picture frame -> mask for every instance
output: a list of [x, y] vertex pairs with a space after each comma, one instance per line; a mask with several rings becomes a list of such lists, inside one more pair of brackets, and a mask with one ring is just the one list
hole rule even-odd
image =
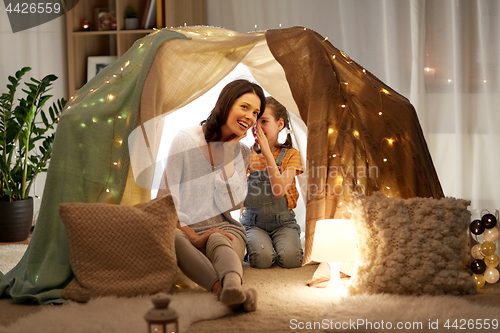
[[87, 82], [89, 81], [96, 75], [104, 68], [113, 62], [117, 59], [117, 56], [89, 56], [87, 59]]

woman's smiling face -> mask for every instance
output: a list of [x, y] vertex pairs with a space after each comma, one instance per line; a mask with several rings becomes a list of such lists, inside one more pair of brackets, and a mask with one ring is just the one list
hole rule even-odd
[[260, 111], [261, 101], [257, 94], [253, 93], [245, 93], [236, 100], [231, 108], [226, 122], [222, 127], [222, 141], [225, 141], [234, 134], [239, 137], [245, 135], [248, 129], [249, 129], [256, 123], [258, 115]]

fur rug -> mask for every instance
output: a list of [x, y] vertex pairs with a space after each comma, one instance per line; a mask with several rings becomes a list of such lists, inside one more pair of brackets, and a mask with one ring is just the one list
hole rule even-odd
[[[244, 333], [253, 333], [257, 332], [276, 333], [295, 331], [368, 332], [377, 333], [387, 331], [442, 332], [459, 330], [454, 328], [447, 329], [443, 326], [449, 318], [451, 326], [456, 318], [459, 329], [461, 325], [460, 319], [481, 319], [500, 320], [500, 283], [487, 285], [475, 295], [449, 296], [408, 296], [383, 294], [373, 295], [362, 295], [340, 298], [329, 297], [324, 293], [324, 289], [307, 287], [307, 283], [312, 278], [317, 266], [309, 265], [294, 269], [283, 269], [276, 266], [266, 270], [254, 269], [244, 264], [244, 283], [246, 288], [254, 287], [259, 293], [259, 309], [255, 312], [247, 313], [240, 311], [230, 312], [206, 292], [182, 290], [172, 297], [172, 306], [179, 312], [183, 333], [239, 332]], [[48, 332], [146, 332], [146, 324], [142, 316], [152, 306], [149, 297], [128, 299], [110, 298], [95, 299], [86, 304], [73, 303], [68, 305], [35, 307], [9, 305], [7, 299], [0, 301], [0, 318], [14, 315], [19, 319], [8, 327], [0, 327], [1, 333]], [[397, 322], [407, 323], [422, 322], [422, 329], [396, 329]], [[336, 329], [335, 325], [352, 322], [363, 319], [365, 324], [354, 327], [344, 324], [344, 329]], [[461, 331], [486, 332], [497, 331], [492, 328], [488, 330], [480, 329]], [[433, 325], [438, 320], [439, 329], [429, 329], [429, 324]], [[306, 325], [314, 325], [319, 322], [319, 327], [308, 330]], [[5, 257], [1, 251], [4, 246], [0, 246], [0, 264]], [[392, 324], [392, 330], [386, 330], [388, 321]], [[383, 319], [385, 330], [379, 326]], [[217, 320], [203, 320], [217, 317]], [[371, 329], [367, 322], [373, 323]], [[4, 323], [13, 323], [5, 319]]]
[[[44, 328], [44, 332], [58, 333], [117, 332], [127, 332], [134, 333], [147, 331], [147, 324], [143, 317], [148, 310], [153, 307], [150, 297], [123, 298], [109, 297], [105, 297], [92, 300], [84, 304], [73, 302], [67, 305], [61, 305], [45, 307], [40, 311], [32, 315], [20, 319], [12, 325], [0, 328], [3, 333], [41, 332], [40, 328]], [[221, 303], [217, 301], [216, 296], [205, 292], [193, 292], [171, 295], [171, 307], [176, 310], [179, 317], [180, 332], [186, 332], [191, 323], [202, 320], [214, 319], [229, 314], [230, 310]]]
[[[84, 304], [73, 302], [67, 305], [47, 306], [34, 314], [20, 319], [10, 326], [0, 328], [1, 333], [41, 332], [40, 328], [52, 333], [108, 332], [146, 332], [147, 326], [143, 316], [153, 305], [149, 296], [130, 298], [105, 297], [94, 299]], [[170, 306], [178, 313], [180, 330], [184, 333], [193, 322], [218, 318], [231, 313], [229, 309], [217, 300], [216, 296], [199, 290], [181, 290], [176, 294], [171, 296]], [[27, 245], [9, 245], [0, 247], [0, 272], [5, 273], [15, 266], [25, 252]], [[189, 280], [184, 280], [180, 277], [176, 282], [189, 285]]]
[[27, 245], [17, 244], [7, 245], [0, 246], [0, 272], [4, 273], [4, 274], [11, 270], [15, 265], [19, 262], [27, 248]]
[[327, 320], [322, 322], [325, 332], [338, 332], [340, 327], [343, 332], [387, 332], [398, 330], [409, 332], [440, 332], [458, 329], [478, 332], [482, 331], [476, 321], [479, 319], [481, 324], [485, 323], [486, 318], [491, 326], [494, 319], [497, 324], [484, 331], [494, 331], [494, 327], [500, 328], [500, 308], [472, 303], [455, 296], [407, 296], [383, 294], [378, 295], [360, 295], [338, 299], [324, 312], [323, 317]]

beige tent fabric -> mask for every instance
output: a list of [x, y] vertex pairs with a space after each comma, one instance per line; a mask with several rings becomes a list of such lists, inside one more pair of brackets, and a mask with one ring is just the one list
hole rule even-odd
[[[391, 89], [369, 72], [312, 30], [300, 27], [243, 34], [211, 27], [186, 27], [175, 30], [193, 39], [189, 40], [170, 40], [160, 47], [146, 79], [141, 100], [140, 126], [129, 138], [133, 176], [138, 186], [151, 188], [157, 152], [163, 127], [158, 116], [170, 113], [189, 103], [210, 89], [248, 55], [248, 65], [264, 89], [268, 87], [273, 95], [281, 95], [285, 104], [307, 124], [307, 149], [306, 234], [305, 264], [310, 262], [316, 220], [328, 218], [350, 218], [348, 207], [354, 192], [363, 192], [368, 195], [378, 190], [391, 197], [406, 198], [417, 196], [441, 198], [443, 194], [415, 110], [406, 98]], [[287, 84], [283, 84], [282, 74], [273, 82], [273, 75], [265, 76], [266, 65], [277, 69], [273, 59], [259, 58], [257, 49], [268, 49], [284, 71]], [[140, 191], [126, 191], [132, 194]], [[279, 73], [279, 69], [269, 73]], [[293, 102], [288, 100], [293, 95]]]
[[306, 247], [304, 263], [310, 262], [316, 220], [328, 218], [349, 218], [348, 206], [354, 192], [363, 192], [368, 195], [378, 190], [388, 196], [401, 198], [420, 197], [443, 197], [443, 193], [426, 144], [415, 110], [408, 100], [387, 86], [368, 71], [333, 46], [323, 37], [311, 30], [299, 27], [288, 29], [268, 30], [265, 35], [272, 54], [285, 70], [287, 80], [303, 121], [307, 124], [308, 136], [307, 160], [308, 164], [308, 197], [306, 201]]
[[[196, 26], [172, 29], [190, 38], [189, 40], [170, 40], [162, 45], [158, 50], [148, 73], [142, 92], [139, 123], [139, 127], [134, 131], [129, 139], [129, 145], [131, 153], [131, 167], [135, 181], [133, 186], [127, 183], [125, 202], [136, 202], [144, 199], [144, 191], [132, 188], [137, 187], [150, 189], [159, 188], [159, 184], [152, 184], [154, 172], [159, 170], [154, 165], [162, 165], [161, 161], [156, 161], [163, 128], [162, 122], [164, 118], [159, 116], [168, 114], [188, 104], [208, 91], [236, 67], [236, 66], [257, 43], [265, 41], [265, 36], [263, 32], [257, 32], [250, 34], [245, 34], [213, 27]], [[207, 116], [213, 106], [207, 105]]]

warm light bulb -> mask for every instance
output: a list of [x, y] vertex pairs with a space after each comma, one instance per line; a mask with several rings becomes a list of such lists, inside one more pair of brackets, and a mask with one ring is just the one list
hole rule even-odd
[[109, 93], [107, 97], [108, 99], [108, 100], [112, 101], [115, 97], [114, 95], [110, 94]]
[[[487, 267], [496, 267], [499, 265], [500, 259], [498, 255], [494, 254], [493, 255], [485, 257], [484, 256], [484, 261]], [[474, 258], [474, 253], [473, 256]], [[479, 245], [478, 243], [477, 245]]]
[[366, 74], [366, 69], [361, 70], [364, 71], [362, 72]]
[[481, 252], [481, 244], [475, 244], [471, 249], [471, 254], [473, 258], [478, 259], [483, 259], [484, 257], [484, 256]]
[[130, 63], [130, 61], [127, 61], [124, 66], [125, 67], [127, 67]]
[[497, 240], [499, 237], [499, 231], [497, 227], [494, 227], [490, 229], [485, 229], [483, 237], [484, 235], [485, 240], [493, 242]]
[[392, 139], [387, 139], [388, 143], [392, 145], [394, 140]]
[[113, 165], [117, 166], [118, 164], [118, 162], [113, 162]]
[[390, 95], [390, 92], [387, 90], [383, 88], [382, 87], [380, 91], [384, 93], [385, 94]]
[[110, 193], [108, 192], [110, 192], [109, 188], [106, 188], [106, 192]]
[[496, 245], [492, 242], [490, 241], [486, 241], [481, 244], [481, 252], [486, 256], [490, 256], [494, 254], [496, 249]]
[[484, 276], [481, 274], [473, 274], [473, 276], [472, 276], [477, 285], [478, 290], [479, 289], [482, 288], [485, 284], [486, 281], [485, 280]]
[[328, 131], [329, 135], [330, 134], [334, 132], [333, 129], [330, 128]]
[[333, 54], [332, 59], [335, 59], [336, 57], [336, 55], [334, 55]]
[[122, 119], [122, 116], [120, 115], [116, 117], [119, 119]]
[[343, 108], [345, 108], [347, 106], [344, 104], [340, 106]]
[[380, 111], [378, 114], [381, 116], [383, 113]]
[[124, 142], [122, 140], [118, 140], [118, 142], [120, 145]]
[[386, 189], [390, 190], [389, 189], [391, 188], [387, 186]]
[[386, 162], [387, 162], [387, 158], [384, 158], [383, 161]]
[[498, 270], [490, 267], [489, 269], [488, 267], [484, 273], [484, 277], [485, 281], [492, 284], [492, 283], [496, 283], [499, 279], [500, 278], [500, 274]]

